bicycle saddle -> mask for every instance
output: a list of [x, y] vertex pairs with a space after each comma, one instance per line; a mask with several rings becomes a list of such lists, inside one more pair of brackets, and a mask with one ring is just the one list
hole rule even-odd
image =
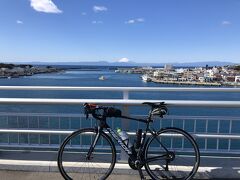
[[158, 116], [162, 117], [161, 118], [168, 113], [168, 110], [166, 106], [165, 102], [152, 103], [150, 102], [145, 102], [142, 104], [145, 104], [151, 106], [152, 110], [151, 108], [151, 115]]

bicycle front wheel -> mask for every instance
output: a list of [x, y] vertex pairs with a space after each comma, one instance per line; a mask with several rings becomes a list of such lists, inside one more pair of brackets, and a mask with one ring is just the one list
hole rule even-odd
[[195, 141], [190, 134], [180, 129], [176, 128], [166, 128], [161, 130], [155, 135], [151, 136], [149, 140], [146, 145], [145, 152], [145, 159], [146, 163], [145, 166], [146, 170], [150, 176], [154, 179], [174, 179], [189, 180], [194, 176], [197, 171], [200, 161], [200, 155], [198, 147]]
[[99, 180], [105, 179], [110, 175], [114, 167], [116, 160], [116, 152], [115, 147], [110, 137], [103, 132], [101, 134], [92, 153], [90, 158], [87, 158], [88, 151], [96, 136], [97, 132], [94, 128], [88, 128], [86, 129], [82, 129], [75, 132], [70, 135], [65, 139], [60, 148], [58, 154], [58, 167], [60, 172], [64, 178], [68, 180], [93, 179], [101, 179]]

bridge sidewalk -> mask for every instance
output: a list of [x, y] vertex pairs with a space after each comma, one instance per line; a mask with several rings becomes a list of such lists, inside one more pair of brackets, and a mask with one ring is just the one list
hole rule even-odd
[[[61, 175], [59, 174], [56, 161], [57, 157], [57, 152], [49, 151], [50, 152], [33, 151], [0, 151], [0, 179], [9, 180], [13, 179], [24, 180], [32, 179], [36, 180], [45, 179], [61, 179]], [[198, 179], [240, 179], [240, 157], [222, 157], [206, 156], [202, 156], [201, 161], [201, 165], [199, 169], [198, 173], [195, 178]], [[114, 171], [110, 178], [115, 180], [119, 179], [130, 180], [139, 179], [138, 172], [131, 170], [127, 164], [117, 163]]]

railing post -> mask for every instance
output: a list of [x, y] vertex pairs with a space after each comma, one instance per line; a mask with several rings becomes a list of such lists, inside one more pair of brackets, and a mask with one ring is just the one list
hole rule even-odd
[[[122, 119], [121, 122], [121, 126], [124, 131], [128, 131], [129, 129], [129, 120], [125, 119]], [[125, 151], [121, 149], [121, 151], [119, 161], [126, 162], [128, 160], [128, 156], [125, 152]], [[123, 113], [126, 117], [127, 116], [129, 115], [129, 110], [128, 105], [123, 105]], [[129, 91], [125, 90], [124, 92], [123, 90], [123, 99], [125, 100], [129, 99]]]

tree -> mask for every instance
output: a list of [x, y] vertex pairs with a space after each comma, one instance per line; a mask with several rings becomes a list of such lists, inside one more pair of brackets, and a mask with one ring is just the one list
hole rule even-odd
[[236, 65], [235, 67], [234, 65], [234, 70], [240, 71], [240, 65]]
[[0, 63], [0, 68], [2, 68], [13, 69], [15, 65], [13, 64], [8, 64]]

